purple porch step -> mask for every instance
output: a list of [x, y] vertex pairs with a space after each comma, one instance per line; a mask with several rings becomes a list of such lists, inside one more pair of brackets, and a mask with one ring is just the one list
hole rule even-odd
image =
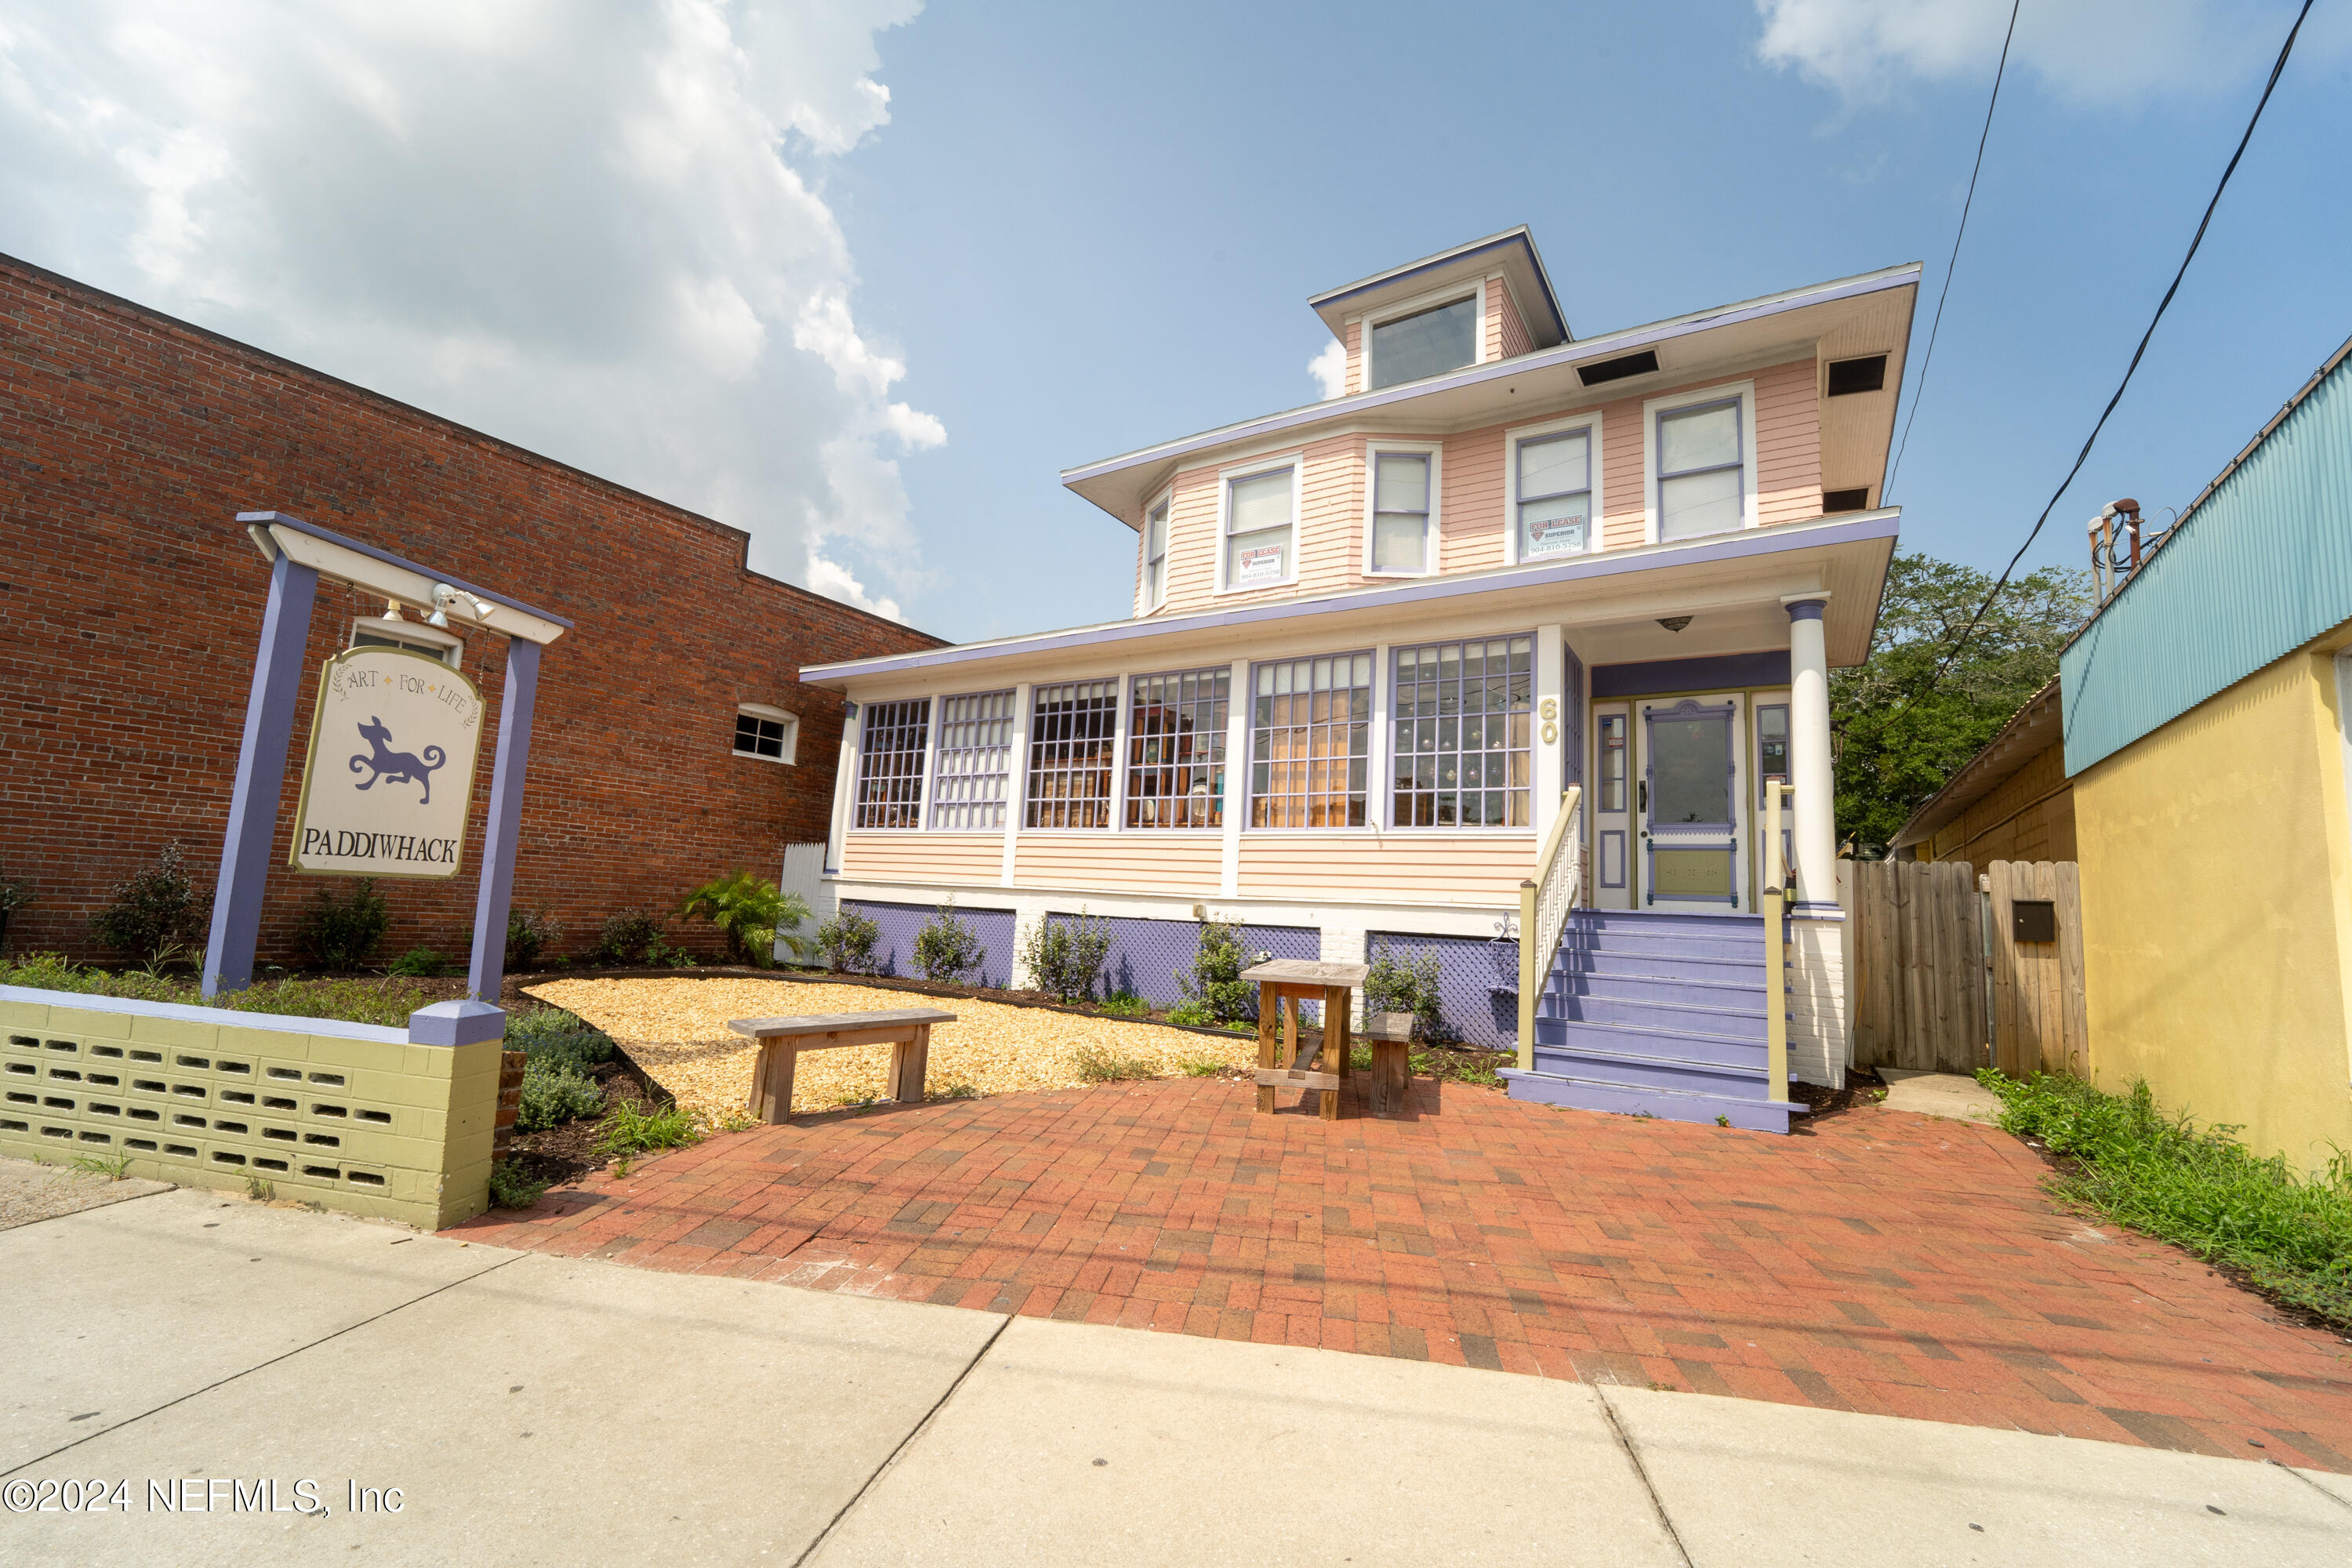
[[1760, 973], [1752, 981], [1678, 978], [1643, 973], [1583, 971], [1570, 973], [1555, 971], [1542, 994], [1545, 1004], [1558, 1005], [1585, 998], [1635, 1002], [1643, 1001], [1677, 1002], [1761, 1012], [1765, 989]]
[[1560, 975], [1592, 974], [1630, 975], [1761, 984], [1765, 961], [1760, 951], [1743, 956], [1727, 953], [1719, 955], [1679, 954], [1650, 950], [1570, 948], [1564, 946], [1554, 961], [1554, 973]]
[[1722, 932], [1745, 931], [1760, 937], [1763, 924], [1762, 915], [1722, 914], [1582, 909], [1572, 911], [1572, 921], [1580, 927], [1593, 929], [1642, 930], [1656, 931], [1677, 930]]
[[1690, 1030], [1761, 1043], [1767, 1037], [1767, 1018], [1759, 994], [1748, 1006], [1721, 1005], [1720, 998], [1629, 999], [1584, 995], [1556, 999], [1548, 996], [1538, 1016], [1567, 1022], [1632, 1026], [1672, 1031]]
[[1584, 1110], [1709, 1124], [1723, 1121], [1737, 1128], [1786, 1134], [1791, 1116], [1804, 1114], [1808, 1108], [1801, 1103], [1632, 1085], [1548, 1072], [1507, 1068], [1499, 1070], [1511, 1100]]
[[1561, 951], [1706, 957], [1761, 958], [1765, 947], [1761, 936], [1673, 931], [1572, 931], [1566, 935]]
[[[1734, 1068], [1762, 1076], [1769, 1055], [1768, 1042], [1681, 1028], [1662, 1028], [1617, 1024], [1538, 1019], [1535, 1047], [1538, 1066], [1545, 1053], [1569, 1051], [1589, 1055], [1599, 1060], [1629, 1064], [1657, 1063], [1669, 1072], [1688, 1066], [1707, 1069]], [[1643, 1081], [1671, 1081], [1644, 1070]], [[1606, 1072], [1593, 1071], [1582, 1076], [1608, 1077]]]

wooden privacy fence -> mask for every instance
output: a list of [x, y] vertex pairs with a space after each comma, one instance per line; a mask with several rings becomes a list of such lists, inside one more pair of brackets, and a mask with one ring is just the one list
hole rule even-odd
[[2013, 1078], [2039, 1070], [2088, 1077], [2087, 1029], [2078, 865], [2074, 862], [1993, 862], [1983, 878], [1990, 929], [1991, 1029], [1994, 1066]]

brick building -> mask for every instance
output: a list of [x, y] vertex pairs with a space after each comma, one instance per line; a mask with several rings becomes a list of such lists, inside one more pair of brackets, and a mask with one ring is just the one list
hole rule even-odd
[[[740, 866], [776, 877], [783, 845], [826, 838], [844, 710], [839, 695], [795, 681], [800, 666], [938, 647], [938, 639], [749, 570], [745, 533], [361, 388], [11, 258], [0, 256], [0, 874], [30, 881], [35, 900], [10, 921], [7, 946], [100, 956], [88, 923], [113, 884], [176, 841], [208, 887], [218, 862], [269, 573], [235, 514], [273, 508], [529, 601], [574, 622], [542, 666], [513, 907], [554, 912], [573, 952], [591, 946], [604, 917], [625, 907], [672, 907], [690, 887]], [[498, 711], [506, 639], [488, 632], [387, 626], [384, 603], [322, 584], [309, 640], [312, 667], [364, 633], [447, 650]], [[425, 943], [461, 958], [470, 928], [489, 772], [484, 745], [463, 871], [450, 881], [382, 883], [394, 915], [386, 953]], [[286, 777], [260, 957], [284, 960], [296, 918], [316, 891], [347, 884], [282, 870], [310, 720], [306, 690]], [[716, 936], [699, 924], [680, 939], [709, 951]]]

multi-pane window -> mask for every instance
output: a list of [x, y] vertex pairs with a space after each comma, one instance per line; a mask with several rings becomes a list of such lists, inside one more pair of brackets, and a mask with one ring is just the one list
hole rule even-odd
[[1735, 399], [1663, 412], [1658, 416], [1657, 437], [1660, 540], [1707, 535], [1737, 530], [1745, 524], [1740, 400]]
[[1150, 510], [1147, 515], [1144, 531], [1143, 609], [1148, 612], [1158, 607], [1163, 601], [1166, 590], [1166, 564], [1169, 504], [1164, 501]]
[[732, 750], [738, 754], [787, 763], [794, 761], [797, 720], [782, 710], [758, 705], [739, 706]]
[[1130, 682], [1126, 826], [1139, 828], [1199, 828], [1222, 826], [1226, 733], [1231, 678], [1229, 667], [1137, 677]]
[[1628, 762], [1628, 721], [1624, 714], [1609, 714], [1599, 718], [1597, 734], [1597, 812], [1622, 813], [1627, 809]]
[[1790, 782], [1789, 728], [1790, 708], [1785, 704], [1759, 705], [1755, 710], [1758, 738], [1758, 767], [1759, 805], [1769, 786]]
[[1291, 575], [1294, 527], [1295, 468], [1287, 466], [1273, 470], [1227, 480], [1223, 587], [1229, 590], [1280, 584]]
[[1253, 671], [1251, 827], [1342, 827], [1365, 826], [1371, 689], [1371, 654], [1361, 652], [1256, 665]]
[[1532, 703], [1532, 638], [1519, 637], [1398, 648], [1391, 698], [1393, 722], [1393, 823], [1399, 826], [1528, 826], [1531, 823], [1529, 726]]
[[1453, 302], [1374, 325], [1371, 329], [1371, 389], [1377, 390], [1475, 363], [1478, 358], [1476, 339], [1480, 310], [1475, 295]]
[[1584, 552], [1589, 548], [1591, 502], [1591, 432], [1580, 429], [1520, 441], [1517, 447], [1517, 557], [1522, 563]]
[[923, 767], [929, 721], [929, 699], [869, 704], [864, 710], [853, 824], [859, 828], [914, 828], [920, 825]]
[[1003, 828], [1007, 795], [1015, 696], [1012, 689], [943, 698], [940, 702], [931, 826], [939, 829], [990, 831]]
[[1423, 574], [1431, 569], [1432, 458], [1426, 453], [1376, 452], [1373, 457], [1374, 507], [1370, 548], [1370, 570], [1375, 573]]
[[1038, 686], [1033, 692], [1024, 826], [1030, 827], [1105, 828], [1110, 826], [1118, 682], [1114, 679]]

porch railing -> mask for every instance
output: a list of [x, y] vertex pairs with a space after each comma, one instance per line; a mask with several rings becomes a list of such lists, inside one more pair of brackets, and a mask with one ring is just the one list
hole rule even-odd
[[1771, 1099], [1785, 1100], [1788, 1094], [1788, 1046], [1785, 909], [1788, 872], [1783, 849], [1784, 805], [1792, 787], [1776, 781], [1767, 785], [1765, 818], [1765, 871], [1760, 901], [1764, 918], [1766, 953], [1764, 997], [1768, 1036], [1768, 1088]]
[[1519, 991], [1517, 1000], [1517, 1047], [1519, 1068], [1531, 1071], [1534, 1064], [1535, 1020], [1538, 1000], [1570, 911], [1582, 897], [1582, 835], [1575, 829], [1580, 808], [1580, 785], [1570, 785], [1562, 795], [1555, 820], [1542, 845], [1532, 877], [1520, 885]]

